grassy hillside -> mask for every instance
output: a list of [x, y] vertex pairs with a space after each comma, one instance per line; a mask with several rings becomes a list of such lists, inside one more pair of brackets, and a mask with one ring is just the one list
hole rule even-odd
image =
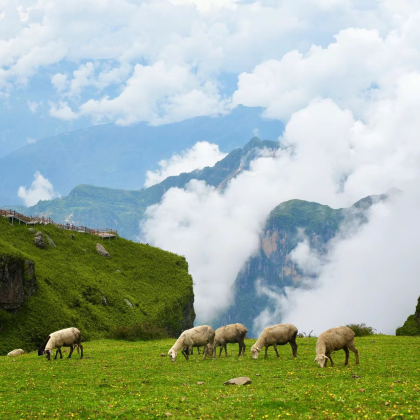
[[[356, 339], [355, 343], [360, 353], [360, 365], [356, 366], [353, 353], [350, 354], [349, 366], [344, 367], [344, 352], [340, 351], [332, 355], [337, 367], [321, 369], [314, 362], [316, 338], [298, 338], [298, 357], [293, 360], [289, 344], [279, 348], [280, 360], [275, 357], [274, 349], [270, 348], [268, 359], [251, 360], [249, 349], [255, 340], [246, 340], [247, 349], [245, 358], [237, 359], [237, 345], [228, 345], [228, 358], [202, 361], [201, 356], [194, 354], [187, 363], [181, 355], [173, 364], [166, 355], [174, 340], [129, 343], [107, 340], [85, 343], [86, 359], [72, 358], [48, 362], [34, 353], [14, 358], [0, 357], [0, 370], [2, 377], [0, 384], [0, 414], [4, 419], [63, 418], [100, 419], [149, 419], [153, 418], [196, 419], [366, 419], [419, 418], [420, 368], [418, 362], [420, 347], [420, 337], [371, 336]], [[251, 385], [238, 387], [222, 385], [226, 381], [237, 376], [248, 376], [253, 381]]]
[[[15, 314], [0, 309], [0, 325], [4, 325], [0, 337], [0, 354], [4, 354], [12, 349], [20, 347], [30, 351], [37, 347], [50, 332], [69, 326], [77, 326], [84, 337], [90, 339], [103, 337], [118, 326], [133, 325], [147, 322], [163, 328], [176, 335], [186, 327], [191, 327], [194, 318], [192, 281], [185, 258], [144, 244], [137, 244], [122, 238], [102, 242], [98, 236], [75, 233], [75, 240], [71, 239], [71, 232], [62, 230], [54, 226], [36, 226], [35, 231], [39, 230], [51, 237], [57, 246], [53, 247], [47, 243], [47, 248], [43, 250], [34, 245], [34, 236], [25, 225], [12, 225], [4, 218], [0, 217], [0, 259], [29, 260], [35, 262], [36, 291]], [[112, 256], [108, 260], [96, 252], [97, 242], [102, 243]], [[131, 303], [131, 308], [126, 299]]]

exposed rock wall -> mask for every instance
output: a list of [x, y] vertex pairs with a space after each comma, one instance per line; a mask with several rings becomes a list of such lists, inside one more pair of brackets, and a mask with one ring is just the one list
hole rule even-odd
[[0, 254], [0, 308], [12, 312], [19, 310], [26, 299], [36, 292], [36, 286], [35, 265], [33, 261], [18, 256], [5, 254]]

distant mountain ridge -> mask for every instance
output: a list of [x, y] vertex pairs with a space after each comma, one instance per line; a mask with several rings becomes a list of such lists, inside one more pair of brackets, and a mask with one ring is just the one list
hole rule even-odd
[[40, 201], [37, 205], [24, 209], [14, 206], [23, 213], [38, 216], [50, 217], [57, 223], [63, 223], [70, 222], [74, 224], [95, 227], [107, 227], [117, 229], [120, 235], [129, 239], [136, 240], [139, 233], [139, 222], [144, 218], [144, 213], [148, 206], [158, 203], [166, 191], [173, 187], [184, 188], [187, 183], [193, 179], [205, 181], [209, 185], [221, 189], [225, 188], [230, 179], [249, 167], [250, 162], [255, 158], [261, 149], [277, 150], [279, 143], [272, 141], [263, 141], [254, 137], [242, 148], [235, 149], [224, 158], [213, 166], [191, 172], [169, 177], [160, 183], [141, 190], [124, 190], [86, 185], [80, 185], [74, 188], [67, 197], [58, 198], [50, 201]]
[[137, 190], [144, 186], [146, 170], [156, 170], [160, 160], [169, 158], [173, 155], [191, 147], [199, 141], [206, 141], [217, 144], [222, 151], [228, 152], [243, 145], [243, 139], [251, 138], [256, 131], [261, 138], [277, 139], [282, 133], [284, 126], [280, 121], [264, 119], [261, 115], [262, 109], [239, 106], [229, 114], [219, 117], [198, 117], [167, 125], [153, 126], [143, 123], [127, 127], [110, 124], [99, 125], [46, 138], [25, 146], [6, 156], [0, 158], [0, 206], [22, 204], [17, 195], [19, 186], [30, 186], [35, 172], [40, 171], [53, 185], [56, 192], [65, 197], [77, 185], [86, 184], [118, 189]]

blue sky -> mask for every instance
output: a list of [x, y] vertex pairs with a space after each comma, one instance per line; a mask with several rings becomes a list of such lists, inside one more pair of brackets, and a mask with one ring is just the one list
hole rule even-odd
[[[400, 55], [404, 62], [399, 65], [386, 63], [403, 44], [411, 42], [404, 33], [404, 27], [416, 16], [418, 1], [352, 0], [308, 0], [302, 3], [289, 0], [261, 1], [219, 0], [147, 0], [143, 1], [111, 0], [62, 0], [58, 2], [43, 0], [0, 0], [0, 98], [2, 155], [23, 144], [46, 136], [99, 123], [132, 124], [143, 121], [157, 125], [202, 115], [219, 115], [228, 112], [238, 104], [267, 107], [267, 116], [287, 121], [293, 113], [309, 104], [314, 98], [329, 97], [357, 113], [362, 104], [358, 103], [370, 95], [368, 87], [379, 83], [387, 72], [399, 71], [398, 67], [408, 70], [417, 59], [404, 50]], [[395, 45], [382, 45], [395, 32]], [[385, 50], [376, 58], [370, 54], [379, 46]], [[378, 68], [366, 61], [370, 59], [378, 61]], [[413, 49], [415, 43], [406, 46]]]

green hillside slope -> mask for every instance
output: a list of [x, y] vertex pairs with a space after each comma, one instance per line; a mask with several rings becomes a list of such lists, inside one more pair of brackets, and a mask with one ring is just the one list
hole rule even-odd
[[[74, 233], [75, 238], [71, 239], [72, 233], [51, 225], [35, 227], [35, 231], [43, 232], [47, 245], [45, 249], [35, 247], [34, 236], [25, 225], [11, 225], [7, 219], [0, 217], [0, 325], [3, 329], [0, 333], [0, 356], [17, 347], [32, 351], [52, 331], [71, 326], [77, 327], [82, 331], [83, 339], [100, 338], [119, 326], [147, 323], [165, 329], [171, 335], [177, 336], [183, 329], [192, 327], [195, 316], [193, 305], [194, 300], [192, 279], [188, 272], [188, 265], [185, 258], [144, 244], [137, 244], [122, 238], [102, 242], [98, 236]], [[99, 242], [105, 246], [111, 257], [105, 258], [97, 253], [95, 245]], [[56, 243], [56, 248], [49, 244], [47, 234]]]

